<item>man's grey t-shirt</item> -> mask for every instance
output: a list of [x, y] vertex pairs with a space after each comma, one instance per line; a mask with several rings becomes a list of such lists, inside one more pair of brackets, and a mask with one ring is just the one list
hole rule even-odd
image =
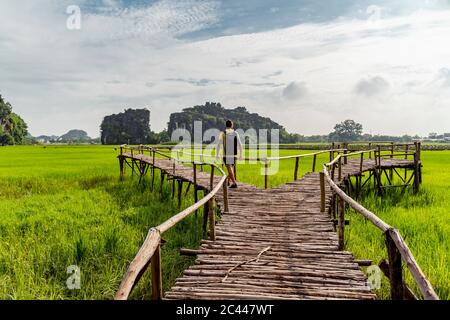
[[[239, 135], [235, 130], [231, 129], [226, 129], [224, 133], [223, 131], [220, 136], [220, 142], [218, 143], [222, 143], [224, 152], [223, 159], [224, 160], [225, 164], [234, 164], [237, 155], [238, 145], [240, 143], [240, 139]], [[225, 135], [225, 140], [224, 138]]]

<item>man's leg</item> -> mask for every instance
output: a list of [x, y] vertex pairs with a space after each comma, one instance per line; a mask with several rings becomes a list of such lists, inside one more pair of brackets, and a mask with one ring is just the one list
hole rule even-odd
[[234, 174], [234, 170], [233, 165], [226, 165], [228, 173], [228, 177], [231, 181], [232, 184], [236, 184], [236, 182]]

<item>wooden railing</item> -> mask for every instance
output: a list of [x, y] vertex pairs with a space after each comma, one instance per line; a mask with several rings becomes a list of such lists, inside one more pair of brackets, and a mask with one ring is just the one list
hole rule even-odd
[[[343, 177], [339, 175], [336, 183], [334, 173], [336, 166], [340, 168], [344, 158], [359, 156], [363, 159], [365, 154], [376, 152], [378, 156], [378, 164], [381, 158], [380, 155], [381, 147], [376, 146], [378, 148], [369, 150], [337, 155], [337, 157], [328, 163], [323, 165], [323, 172], [320, 173], [321, 197], [321, 211], [325, 212], [325, 181], [330, 186], [332, 194], [330, 210], [330, 214], [338, 221], [338, 230], [339, 246], [342, 251], [344, 247], [345, 219], [345, 210], [346, 204], [348, 205], [368, 220], [375, 226], [384, 233], [388, 255], [388, 262], [384, 261], [379, 265], [390, 281], [391, 293], [391, 298], [397, 300], [415, 298], [411, 290], [404, 282], [402, 271], [402, 259], [406, 264], [407, 268], [413, 277], [420, 291], [425, 299], [430, 300], [435, 300], [439, 299], [431, 284], [417, 263], [413, 255], [400, 234], [397, 230], [389, 225], [372, 212], [366, 209], [343, 191], [338, 185], [342, 181]], [[415, 154], [415, 159], [420, 159], [420, 155]], [[420, 145], [416, 145], [416, 150], [420, 150]], [[390, 155], [395, 154], [392, 151]]]
[[[150, 229], [144, 242], [139, 251], [131, 263], [126, 273], [123, 278], [115, 297], [116, 300], [127, 300], [131, 292], [149, 266], [151, 267], [152, 287], [152, 299], [159, 300], [163, 298], [162, 285], [161, 258], [161, 239], [162, 234], [199, 209], [204, 206], [208, 216], [209, 224], [209, 236], [211, 240], [215, 240], [215, 213], [213, 209], [214, 203], [214, 198], [223, 186], [225, 207], [228, 199], [226, 179], [226, 175], [222, 169], [214, 164], [199, 163], [194, 161], [185, 161], [171, 157], [161, 152], [156, 148], [142, 146], [134, 147], [130, 147], [123, 144], [120, 148], [120, 154], [130, 153], [131, 155], [149, 152], [155, 165], [155, 157], [158, 155], [170, 159], [174, 162], [174, 171], [176, 162], [187, 163], [191, 163], [194, 175], [194, 183], [196, 183], [196, 166], [200, 164], [211, 166], [210, 181], [210, 188], [208, 194], [191, 206], [172, 217], [158, 226]], [[214, 168], [222, 175], [219, 181], [214, 187]]]
[[[324, 150], [312, 153], [292, 155], [288, 156], [274, 157], [258, 157], [254, 158], [248, 157], [243, 157], [240, 161], [256, 161], [261, 162], [264, 166], [264, 188], [268, 189], [269, 166], [272, 161], [277, 161], [290, 160], [295, 159], [295, 165], [293, 174], [294, 180], [298, 180], [299, 175], [300, 163], [302, 158], [312, 157], [312, 172], [316, 171], [317, 160], [317, 156], [319, 155], [328, 153], [331, 161], [333, 159], [335, 154], [346, 153], [348, 149], [332, 149], [328, 150]], [[193, 157], [199, 157], [202, 162], [204, 158], [217, 158], [212, 155], [206, 155], [202, 153], [192, 153], [189, 151], [184, 151], [184, 149], [181, 149], [183, 154], [187, 154]], [[234, 168], [236, 173], [236, 165]]]

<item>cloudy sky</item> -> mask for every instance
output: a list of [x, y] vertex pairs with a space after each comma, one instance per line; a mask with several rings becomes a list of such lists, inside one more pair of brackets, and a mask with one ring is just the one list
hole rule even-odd
[[[303, 134], [327, 134], [335, 123], [350, 118], [362, 123], [367, 133], [406, 134], [427, 134], [431, 132], [450, 132], [450, 0], [409, 0], [387, 1], [345, 0], [288, 0], [284, 1], [266, 0], [164, 0], [152, 1], [136, 0], [0, 0], [0, 93], [28, 123], [31, 134], [62, 134], [73, 128], [84, 129], [93, 137], [99, 136], [99, 126], [103, 116], [121, 111], [126, 107], [151, 109], [151, 128], [157, 132], [165, 128], [170, 114], [186, 107], [210, 101], [220, 102], [227, 107], [245, 106], [251, 111], [270, 117], [291, 131]], [[73, 28], [77, 22], [67, 9], [72, 4], [81, 9], [81, 29]]]

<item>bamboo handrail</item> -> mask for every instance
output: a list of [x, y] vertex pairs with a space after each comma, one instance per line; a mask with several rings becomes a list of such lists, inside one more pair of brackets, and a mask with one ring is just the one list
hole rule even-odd
[[115, 300], [127, 300], [132, 290], [136, 284], [139, 280], [143, 272], [142, 271], [146, 269], [150, 261], [158, 246], [160, 245], [161, 237], [159, 230], [151, 227], [143, 244], [139, 250], [137, 254], [131, 263], [126, 273], [123, 278], [115, 297]]
[[[207, 195], [197, 202], [164, 222], [155, 228], [151, 228], [143, 244], [128, 268], [126, 273], [123, 278], [115, 297], [115, 300], [127, 300], [132, 290], [153, 259], [156, 251], [158, 251], [158, 257], [161, 238], [162, 234], [190, 215], [198, 210], [202, 206], [211, 202], [221, 188], [226, 183], [227, 176], [223, 170], [215, 164], [207, 163], [215, 168], [221, 173], [222, 177], [212, 190]], [[121, 145], [121, 152], [125, 149], [135, 150], [139, 149], [142, 153], [144, 149], [151, 152], [167, 156], [156, 150], [156, 148], [139, 146], [139, 148], [130, 148], [125, 145]], [[206, 163], [200, 163], [193, 161], [186, 161], [168, 156], [171, 160], [186, 163], [190, 163], [194, 165], [201, 164], [208, 164]], [[157, 275], [157, 280], [161, 282], [160, 275]], [[157, 290], [161, 290], [160, 286], [158, 285]], [[159, 257], [158, 259], [158, 264], [160, 264]], [[158, 297], [158, 292], [155, 296]], [[213, 180], [211, 176], [211, 183]]]
[[[391, 239], [402, 258], [406, 263], [408, 269], [412, 275], [421, 293], [426, 300], [439, 300], [438, 296], [427, 278], [416, 261], [412, 253], [399, 232], [381, 219], [374, 213], [370, 211], [357, 202], [343, 191], [333, 180], [330, 175], [328, 168], [335, 165], [342, 157], [346, 157], [358, 154], [373, 152], [373, 150], [369, 150], [343, 155], [338, 155], [335, 159], [328, 163], [323, 165], [323, 173], [326, 180], [334, 193], [342, 200], [382, 231]], [[325, 192], [323, 187], [322, 189], [321, 193]], [[401, 273], [401, 269], [397, 271]]]

